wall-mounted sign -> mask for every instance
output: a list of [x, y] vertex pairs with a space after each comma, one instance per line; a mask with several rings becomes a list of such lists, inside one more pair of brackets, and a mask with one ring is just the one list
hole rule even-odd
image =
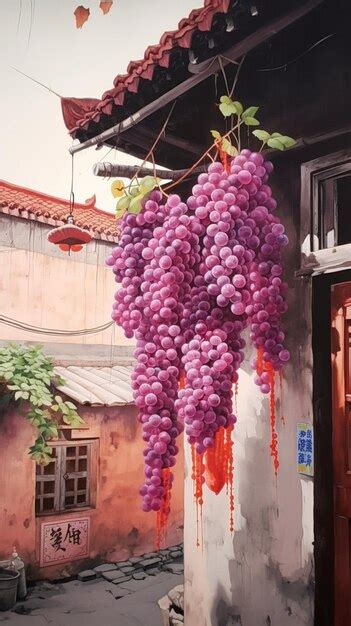
[[314, 472], [314, 453], [313, 430], [312, 424], [304, 423], [299, 423], [297, 426], [297, 467], [299, 473], [309, 476], [313, 476]]
[[43, 567], [85, 558], [89, 555], [89, 518], [81, 518], [79, 519], [61, 519], [43, 523], [41, 526], [40, 566]]

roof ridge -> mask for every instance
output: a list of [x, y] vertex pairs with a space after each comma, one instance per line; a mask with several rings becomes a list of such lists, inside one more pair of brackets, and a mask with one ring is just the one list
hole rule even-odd
[[[66, 199], [55, 196], [30, 188], [24, 187], [21, 185], [0, 179], [0, 187], [3, 186], [9, 189], [16, 191], [20, 191], [24, 192], [29, 195], [34, 197], [38, 197], [61, 204], [66, 205], [69, 209], [70, 205], [70, 201]], [[113, 213], [107, 211], [99, 208], [93, 205], [82, 203], [74, 202], [74, 208], [86, 209], [90, 209], [98, 213], [98, 214], [102, 214], [108, 217], [114, 217]]]

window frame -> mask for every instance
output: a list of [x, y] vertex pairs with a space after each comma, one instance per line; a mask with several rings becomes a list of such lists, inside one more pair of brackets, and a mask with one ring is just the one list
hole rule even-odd
[[[37, 511], [35, 506], [35, 517], [45, 517], [55, 515], [62, 515], [81, 511], [85, 511], [96, 507], [97, 477], [97, 469], [98, 439], [81, 439], [50, 441], [50, 445], [56, 449], [55, 466], [55, 474], [43, 475], [35, 474], [35, 505], [38, 499], [36, 491], [37, 487], [37, 483], [54, 482], [54, 508], [50, 510], [41, 510]], [[67, 448], [72, 447], [81, 447], [87, 445], [87, 466], [86, 470], [72, 472], [74, 478], [84, 477], [87, 479], [86, 490], [87, 494], [86, 503], [80, 505], [76, 503], [71, 506], [65, 504], [67, 479], [63, 478], [67, 474], [65, 465], [67, 458]], [[39, 494], [40, 501], [44, 499], [45, 494]], [[79, 493], [74, 489], [75, 498]], [[79, 476], [78, 474], [87, 474], [84, 476]]]
[[[322, 182], [332, 178], [336, 179], [348, 173], [351, 175], [351, 150], [342, 150], [301, 164], [301, 217], [300, 236], [301, 266], [302, 270], [313, 270], [314, 268], [327, 269], [340, 268], [350, 266], [351, 252], [351, 243], [340, 245], [336, 244], [332, 247], [326, 248], [320, 247], [320, 240], [325, 234], [320, 232], [320, 186]], [[337, 215], [333, 215], [334, 229], [337, 225]], [[314, 245], [315, 237], [319, 243]]]

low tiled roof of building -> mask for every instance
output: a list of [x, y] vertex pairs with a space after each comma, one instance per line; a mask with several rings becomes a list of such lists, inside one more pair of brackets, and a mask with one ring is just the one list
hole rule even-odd
[[[4, 181], [0, 181], [0, 212], [14, 217], [41, 222], [56, 227], [64, 224], [69, 213], [70, 205], [69, 201], [51, 196], [44, 193], [29, 189]], [[93, 238], [108, 241], [118, 241], [119, 235], [119, 226], [114, 214], [98, 209], [95, 205], [95, 196], [83, 204], [74, 204], [73, 215], [76, 225], [90, 232]]]

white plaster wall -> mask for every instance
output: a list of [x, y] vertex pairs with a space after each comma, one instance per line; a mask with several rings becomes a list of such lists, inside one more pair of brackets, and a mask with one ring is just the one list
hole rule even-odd
[[[302, 318], [294, 312], [290, 319], [290, 335], [296, 338], [292, 359], [284, 374], [283, 402], [285, 426], [280, 421], [279, 398], [277, 402], [277, 427], [279, 438], [280, 465], [277, 481], [274, 475], [270, 454], [270, 428], [268, 399], [263, 397], [253, 381], [254, 376], [249, 365], [251, 357], [250, 353], [240, 372], [238, 402], [238, 420], [234, 433], [235, 531], [232, 536], [229, 530], [227, 497], [224, 490], [217, 497], [204, 486], [203, 534], [203, 548], [196, 548], [196, 512], [192, 496], [191, 462], [188, 446], [186, 454], [185, 535], [185, 626], [225, 626], [235, 624], [243, 626], [313, 626], [313, 479], [303, 477], [296, 472], [296, 423], [303, 421], [312, 422], [312, 377], [310, 337], [310, 295], [308, 287], [303, 287], [305, 299], [305, 314]], [[298, 336], [306, 337], [306, 345], [299, 344]], [[303, 303], [301, 292], [293, 295]], [[292, 327], [299, 329], [293, 334]]]

